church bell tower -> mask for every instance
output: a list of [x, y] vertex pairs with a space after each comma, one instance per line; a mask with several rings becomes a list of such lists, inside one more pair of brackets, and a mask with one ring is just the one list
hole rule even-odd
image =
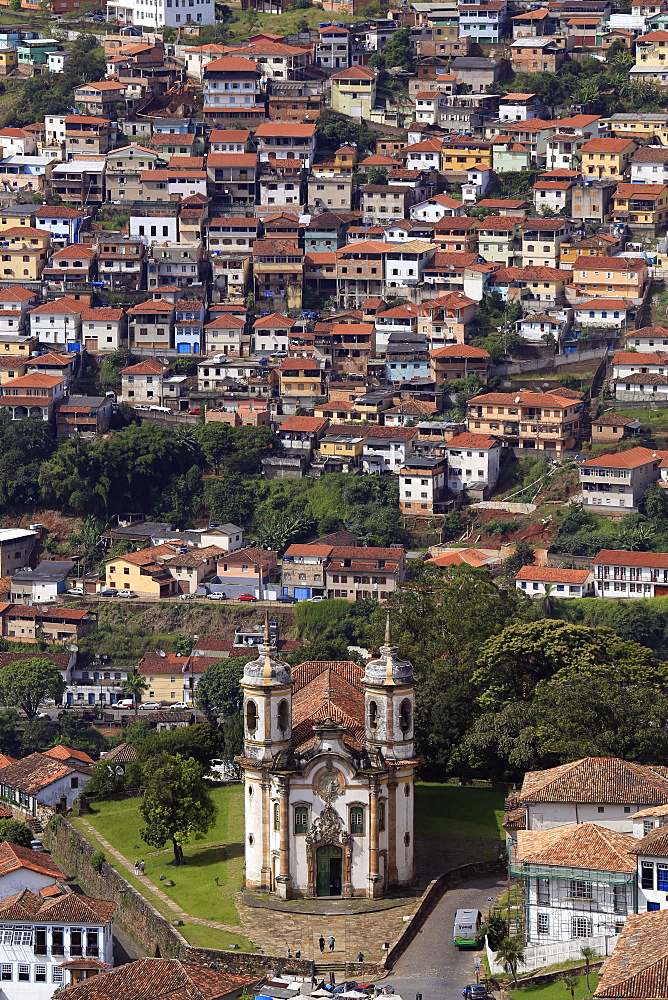
[[244, 757], [270, 762], [279, 752], [290, 748], [292, 729], [292, 682], [290, 666], [277, 657], [277, 648], [272, 641], [268, 610], [265, 615], [264, 638], [259, 647], [259, 656], [246, 664], [241, 683], [244, 695]]
[[410, 663], [399, 658], [397, 648], [392, 642], [391, 619], [388, 611], [384, 644], [380, 649], [380, 658], [367, 662], [363, 680], [365, 703], [365, 734], [367, 746], [370, 750], [381, 750], [385, 759], [410, 760], [414, 754], [414, 682], [413, 669]]

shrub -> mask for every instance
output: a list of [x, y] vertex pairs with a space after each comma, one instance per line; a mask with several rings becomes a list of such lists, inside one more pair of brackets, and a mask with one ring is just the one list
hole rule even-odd
[[92, 855], [90, 863], [94, 870], [99, 873], [102, 871], [102, 868], [105, 861], [106, 860], [105, 855], [102, 851], [98, 850]]

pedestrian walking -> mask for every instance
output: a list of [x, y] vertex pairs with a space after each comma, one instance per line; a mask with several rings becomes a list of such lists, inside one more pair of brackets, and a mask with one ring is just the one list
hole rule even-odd
[[286, 957], [287, 959], [291, 959], [292, 957], [291, 950], [289, 946], [286, 950]]
[[134, 873], [135, 877], [139, 877], [139, 862], [135, 859], [134, 866]]
[[334, 936], [330, 936], [329, 943], [329, 951], [333, 953], [335, 945], [335, 940]]
[[139, 864], [141, 875], [144, 875], [145, 871], [145, 861], [142, 859]]
[[319, 939], [319, 948], [321, 953], [324, 953], [325, 947], [325, 940], [324, 936], [321, 935]]
[[361, 951], [358, 955], [357, 959], [359, 963], [363, 963], [364, 961], [364, 955]]

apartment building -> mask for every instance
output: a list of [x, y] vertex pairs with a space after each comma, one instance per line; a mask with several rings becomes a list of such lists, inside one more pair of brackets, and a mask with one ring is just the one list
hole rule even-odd
[[486, 393], [470, 399], [468, 405], [467, 427], [469, 431], [499, 438], [506, 446], [514, 448], [561, 452], [575, 447], [579, 431], [581, 404], [577, 399], [559, 396], [558, 390], [546, 393], [538, 393], [520, 390], [516, 393]]
[[100, 235], [96, 243], [98, 275], [112, 289], [125, 288], [129, 291], [137, 291], [143, 286], [145, 259], [145, 245], [141, 238], [110, 233]]
[[314, 123], [303, 124], [278, 122], [261, 123], [255, 134], [255, 138], [258, 144], [259, 157], [261, 162], [279, 161], [283, 159], [297, 159], [301, 161], [303, 168], [310, 169], [314, 161], [316, 146], [316, 127]]
[[593, 138], [581, 147], [581, 170], [586, 177], [609, 178], [619, 181], [624, 180], [637, 147], [636, 143], [632, 140], [627, 138]]
[[336, 251], [337, 270], [336, 272], [338, 305], [343, 308], [358, 308], [367, 298], [382, 298], [385, 291], [385, 257], [396, 245], [377, 240], [364, 240], [351, 243]]
[[595, 597], [607, 597], [636, 599], [668, 596], [668, 554], [605, 549], [598, 552], [593, 561]]
[[175, 307], [174, 303], [159, 299], [152, 299], [131, 307], [128, 311], [128, 322], [129, 348], [140, 347], [158, 350], [173, 347], [174, 339], [174, 321]]
[[344, 598], [350, 601], [365, 599], [387, 600], [398, 588], [403, 580], [405, 553], [402, 547], [380, 548], [373, 548], [350, 546], [333, 546], [325, 571], [326, 597], [331, 598]]
[[408, 459], [399, 471], [399, 508], [404, 513], [424, 516], [445, 513], [444, 502], [447, 493], [447, 476], [448, 466], [447, 459], [440, 457], [425, 457], [415, 456]]
[[646, 183], [636, 184], [618, 183], [613, 198], [612, 218], [615, 222], [627, 226], [634, 232], [655, 235], [665, 230], [668, 213], [668, 186], [664, 183]]
[[[477, 310], [477, 302], [461, 292], [449, 292], [435, 299], [431, 299], [418, 306], [417, 332], [427, 338], [432, 358], [432, 375], [436, 381], [444, 381], [462, 377], [480, 363], [472, 361], [474, 357], [482, 358], [479, 348], [464, 347], [466, 336]], [[459, 365], [455, 358], [463, 359], [463, 364]], [[461, 351], [455, 346], [461, 344]]]
[[656, 451], [643, 447], [635, 447], [626, 451], [587, 460], [580, 465], [579, 469], [582, 494], [582, 503], [585, 508], [596, 508], [600, 513], [616, 515], [636, 512], [648, 487], [661, 479], [660, 465], [668, 453]]
[[541, 218], [532, 218], [527, 220], [521, 225], [522, 253], [523, 266], [537, 266], [558, 269], [561, 255], [561, 246], [572, 234], [574, 226], [570, 220]]
[[454, 435], [445, 446], [445, 452], [447, 459], [447, 485], [450, 492], [455, 494], [474, 490], [492, 490], [498, 480], [502, 454], [502, 444], [498, 438], [476, 433], [466, 432]]
[[573, 284], [575, 292], [582, 297], [608, 297], [612, 294], [616, 297], [622, 297], [636, 303], [643, 298], [648, 275], [648, 264], [643, 258], [613, 257], [585, 257], [577, 257], [573, 265]]
[[226, 56], [209, 62], [203, 67], [204, 117], [210, 120], [236, 120], [265, 115], [265, 89], [258, 63], [250, 59], [231, 56]]
[[159, 404], [162, 396], [163, 379], [169, 374], [169, 368], [156, 360], [151, 358], [125, 368], [121, 372], [121, 393], [119, 400], [131, 403], [154, 404]]

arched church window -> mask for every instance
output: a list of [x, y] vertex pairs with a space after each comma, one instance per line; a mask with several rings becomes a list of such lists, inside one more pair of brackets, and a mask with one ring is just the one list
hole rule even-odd
[[370, 700], [368, 709], [369, 723], [369, 728], [374, 731], [378, 725], [378, 707], [376, 701]]
[[275, 803], [273, 807], [273, 814], [274, 830], [280, 830], [280, 807], [278, 803]]
[[294, 810], [294, 832], [297, 834], [304, 834], [308, 832], [308, 810], [306, 806], [296, 806]]
[[258, 723], [258, 716], [257, 707], [254, 701], [251, 700], [247, 702], [246, 711], [246, 725], [247, 729], [250, 733], [254, 733], [256, 731]]
[[289, 726], [289, 708], [287, 700], [283, 699], [279, 704], [278, 709], [278, 727], [281, 732], [285, 733]]
[[350, 809], [350, 834], [364, 835], [364, 811], [362, 807], [358, 806], [352, 806]]
[[412, 720], [412, 707], [409, 699], [405, 699], [401, 704], [400, 711], [400, 727], [405, 736], [411, 728]]
[[384, 831], [386, 826], [386, 815], [385, 808], [386, 808], [384, 800], [380, 800], [378, 804], [378, 827], [379, 831]]

